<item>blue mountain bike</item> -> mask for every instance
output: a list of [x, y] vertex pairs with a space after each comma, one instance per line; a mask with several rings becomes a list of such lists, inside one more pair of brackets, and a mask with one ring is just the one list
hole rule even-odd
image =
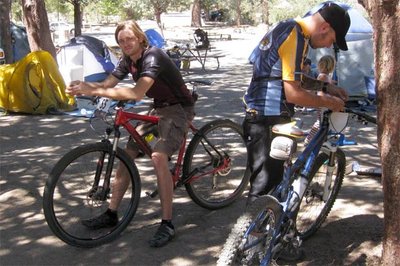
[[246, 209], [244, 213], [239, 217], [230, 234], [220, 254], [217, 265], [274, 265], [281, 253], [289, 245], [300, 246], [302, 241], [314, 234], [324, 222], [334, 203], [341, 187], [345, 172], [346, 164], [345, 153], [338, 147], [350, 144], [344, 142], [344, 136], [341, 132], [346, 128], [348, 120], [350, 114], [354, 114], [360, 119], [376, 124], [376, 119], [364, 113], [347, 108], [344, 112], [333, 112], [329, 110], [323, 111], [320, 123], [320, 128], [302, 153], [298, 155], [296, 160], [292, 163], [297, 147], [297, 139], [304, 137], [305, 133], [294, 122], [274, 126], [272, 130], [277, 136], [272, 140], [270, 156], [276, 159], [284, 160], [284, 175], [282, 181], [271, 194], [260, 197]]

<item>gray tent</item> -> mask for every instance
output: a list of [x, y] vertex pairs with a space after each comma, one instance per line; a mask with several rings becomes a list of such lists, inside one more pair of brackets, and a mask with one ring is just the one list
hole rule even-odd
[[[366, 98], [373, 101], [375, 97], [374, 59], [373, 52], [373, 42], [372, 38], [373, 30], [371, 24], [363, 17], [361, 13], [348, 5], [338, 2], [333, 2], [343, 7], [348, 11], [351, 21], [351, 25], [347, 34], [346, 39], [348, 47], [348, 51], [340, 51], [326, 48], [322, 49], [311, 50], [309, 56], [315, 66], [322, 55], [329, 54], [336, 56], [337, 59], [336, 72], [334, 76], [340, 86], [346, 89], [350, 97], [357, 98]], [[305, 16], [311, 15], [319, 10], [322, 6], [329, 2], [325, 2], [310, 10]]]
[[25, 27], [19, 26], [11, 22], [10, 30], [11, 34], [13, 53], [13, 58], [14, 62], [15, 62], [21, 59], [27, 55], [30, 51], [29, 42], [28, 43], [27, 33]]

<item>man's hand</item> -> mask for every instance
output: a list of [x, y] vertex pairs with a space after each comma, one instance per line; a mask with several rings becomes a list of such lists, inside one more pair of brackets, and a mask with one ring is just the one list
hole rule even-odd
[[346, 91], [342, 88], [334, 85], [332, 84], [328, 84], [327, 89], [327, 93], [329, 93], [329, 94], [337, 97], [343, 100], [343, 101], [347, 101], [348, 99], [348, 95]]
[[85, 95], [90, 96], [93, 94], [91, 93], [93, 89], [88, 83], [81, 81], [72, 81], [66, 89], [66, 93], [70, 94], [71, 95]]
[[328, 95], [330, 94], [325, 94], [322, 96], [326, 102], [326, 107], [335, 112], [339, 112], [344, 110], [345, 104], [345, 102], [341, 99], [339, 97]]

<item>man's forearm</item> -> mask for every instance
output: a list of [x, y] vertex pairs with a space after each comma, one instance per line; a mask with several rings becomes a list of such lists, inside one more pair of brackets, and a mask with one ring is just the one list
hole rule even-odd
[[315, 79], [305, 74], [302, 75], [301, 86], [302, 88], [308, 90], [317, 91], [321, 91], [324, 86], [324, 84], [325, 82]]

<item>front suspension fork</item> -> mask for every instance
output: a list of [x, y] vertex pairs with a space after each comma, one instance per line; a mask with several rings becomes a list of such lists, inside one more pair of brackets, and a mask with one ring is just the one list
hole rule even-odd
[[331, 191], [331, 186], [332, 178], [335, 167], [335, 161], [336, 157], [337, 147], [333, 145], [330, 143], [325, 143], [323, 147], [321, 148], [323, 152], [327, 154], [329, 157], [327, 164], [326, 176], [324, 185], [323, 200], [325, 203], [328, 199]]
[[[111, 185], [111, 177], [118, 146], [119, 141], [120, 137], [120, 131], [116, 128], [114, 138], [112, 142], [112, 149], [108, 151], [109, 156], [108, 157], [105, 174], [102, 186], [99, 186], [104, 166], [104, 162], [106, 161], [106, 156], [107, 152], [102, 152], [98, 159], [97, 165], [96, 172], [93, 185], [89, 196], [93, 199], [104, 201], [106, 200], [109, 194]], [[104, 139], [102, 142], [110, 143], [108, 139]]]

